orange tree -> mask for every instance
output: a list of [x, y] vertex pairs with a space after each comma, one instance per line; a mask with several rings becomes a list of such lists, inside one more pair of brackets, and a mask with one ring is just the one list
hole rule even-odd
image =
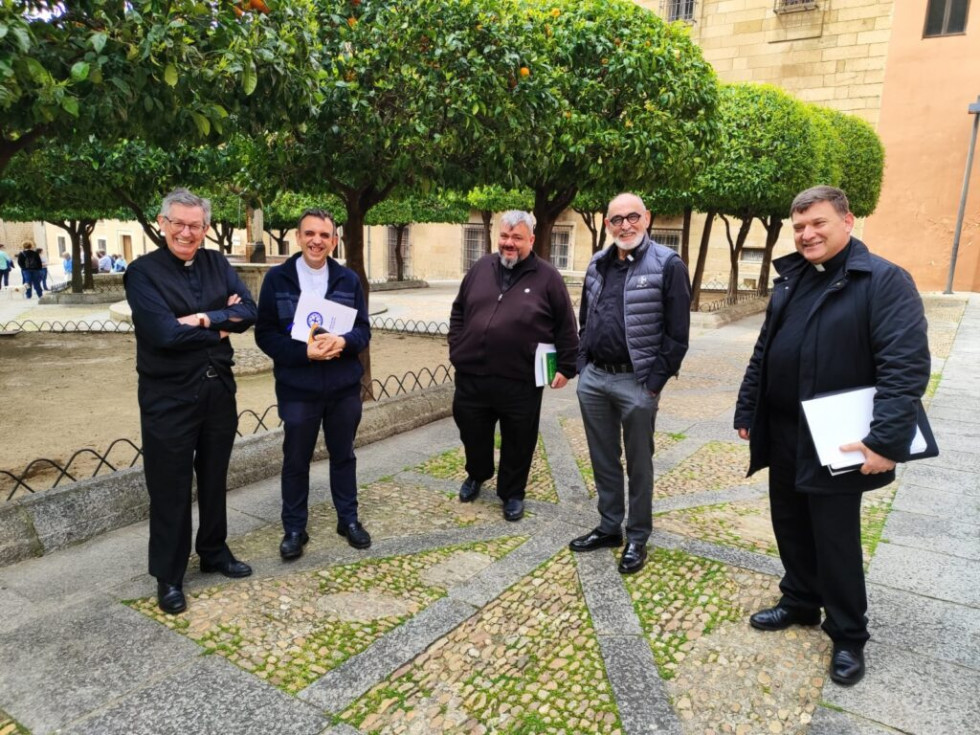
[[533, 27], [533, 35], [525, 36], [524, 45], [540, 47], [544, 53], [539, 66], [528, 66], [527, 73], [557, 102], [547, 118], [540, 118], [504, 143], [507, 159], [489, 169], [507, 176], [506, 185], [530, 188], [534, 192], [535, 249], [542, 257], [550, 257], [551, 228], [561, 212], [572, 204], [579, 190], [614, 192], [635, 189], [648, 192], [661, 181], [672, 180], [680, 185], [689, 180], [715, 135], [716, 76], [682, 24], [667, 24], [651, 12], [627, 0], [576, 0], [562, 3], [532, 0], [526, 13]]

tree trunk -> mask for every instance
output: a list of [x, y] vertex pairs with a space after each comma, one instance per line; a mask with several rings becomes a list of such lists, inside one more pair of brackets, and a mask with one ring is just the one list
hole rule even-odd
[[700, 243], [697, 264], [692, 279], [692, 295], [691, 310], [697, 312], [700, 307], [700, 300], [701, 284], [705, 267], [707, 254], [711, 231], [716, 212], [710, 209], [705, 213], [706, 217], [703, 229]]
[[571, 186], [549, 197], [549, 190], [540, 188], [535, 190], [535, 198], [533, 214], [536, 220], [534, 250], [537, 255], [546, 261], [550, 262], [551, 248], [551, 236], [555, 222], [562, 212], [569, 207], [578, 191], [578, 186]]
[[727, 297], [730, 303], [735, 303], [738, 298], [739, 269], [741, 253], [754, 217], [748, 216], [740, 219], [740, 226], [734, 242], [731, 235], [729, 219], [723, 215], [719, 215], [725, 224], [726, 236], [729, 245], [730, 265], [730, 270]]
[[279, 255], [288, 255], [289, 251], [287, 239], [287, 236], [289, 229], [282, 229], [273, 228], [267, 229], [265, 231], [276, 245], [277, 253]]
[[165, 238], [160, 231], [153, 220], [147, 218], [142, 207], [136, 202], [123, 190], [115, 186], [112, 190], [114, 196], [126, 207], [133, 212], [134, 216], [139, 223], [149, 239], [160, 249], [166, 246]]
[[769, 275], [772, 258], [772, 253], [777, 242], [783, 225], [783, 221], [781, 216], [774, 214], [767, 218], [759, 218], [767, 232], [765, 248], [763, 255], [763, 260], [760, 266], [760, 273], [756, 291], [759, 296], [767, 296], [769, 293]]
[[396, 280], [400, 282], [404, 280], [404, 256], [402, 247], [405, 231], [408, 226], [408, 223], [395, 225], [396, 231], [396, 246], [395, 250], [396, 270]]
[[207, 236], [207, 239], [216, 244], [220, 248], [223, 253], [227, 254], [231, 252], [235, 227], [233, 223], [218, 221], [213, 221], [208, 231], [214, 234]]
[[485, 253], [489, 254], [492, 252], [491, 239], [491, 228], [493, 213], [491, 210], [482, 210], [480, 211], [483, 224]]
[[681, 249], [680, 256], [685, 265], [689, 267], [689, 253], [690, 235], [692, 215], [692, 206], [685, 206], [683, 214], [683, 219], [681, 245]]

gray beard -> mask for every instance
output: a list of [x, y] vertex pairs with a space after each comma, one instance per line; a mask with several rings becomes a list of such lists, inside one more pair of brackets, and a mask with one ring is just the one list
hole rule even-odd
[[613, 238], [614, 244], [619, 248], [625, 251], [630, 251], [636, 248], [643, 240], [643, 236], [639, 236], [633, 243], [629, 244], [624, 242], [618, 238]]
[[520, 261], [519, 257], [509, 258], [498, 252], [501, 264], [504, 268], [513, 269]]

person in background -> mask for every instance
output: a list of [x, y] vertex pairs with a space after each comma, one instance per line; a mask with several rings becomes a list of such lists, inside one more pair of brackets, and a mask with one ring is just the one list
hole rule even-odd
[[26, 240], [22, 245], [22, 249], [17, 258], [18, 264], [21, 269], [23, 281], [25, 288], [25, 297], [29, 299], [32, 297], [32, 291], [36, 291], [39, 300], [43, 295], [43, 290], [41, 280], [42, 263], [39, 254], [34, 249], [34, 243]]
[[0, 290], [5, 286], [9, 288], [9, 275], [14, 266], [13, 265], [13, 258], [6, 252], [4, 244], [0, 243]]
[[104, 250], [100, 250], [97, 252], [98, 262], [98, 273], [110, 273], [112, 270], [112, 259]]
[[40, 258], [42, 266], [40, 273], [40, 282], [44, 290], [49, 290], [47, 279], [48, 277], [48, 266], [49, 264], [48, 259], [42, 248], [37, 248], [37, 252]]
[[72, 279], [72, 255], [70, 249], [63, 254], [63, 266], [65, 281], [70, 283]]

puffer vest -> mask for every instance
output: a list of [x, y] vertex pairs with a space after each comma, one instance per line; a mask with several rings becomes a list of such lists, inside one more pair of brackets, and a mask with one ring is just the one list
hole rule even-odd
[[[664, 332], [663, 305], [663, 273], [668, 260], [679, 257], [676, 252], [653, 241], [649, 236], [645, 236], [643, 242], [632, 252], [633, 260], [628, 266], [623, 296], [627, 346], [636, 379], [641, 383], [646, 383], [661, 346]], [[603, 257], [616, 257], [616, 245], [594, 255], [586, 272], [585, 282], [588, 304], [586, 327], [590, 324], [604, 284], [604, 276], [597, 266]]]

